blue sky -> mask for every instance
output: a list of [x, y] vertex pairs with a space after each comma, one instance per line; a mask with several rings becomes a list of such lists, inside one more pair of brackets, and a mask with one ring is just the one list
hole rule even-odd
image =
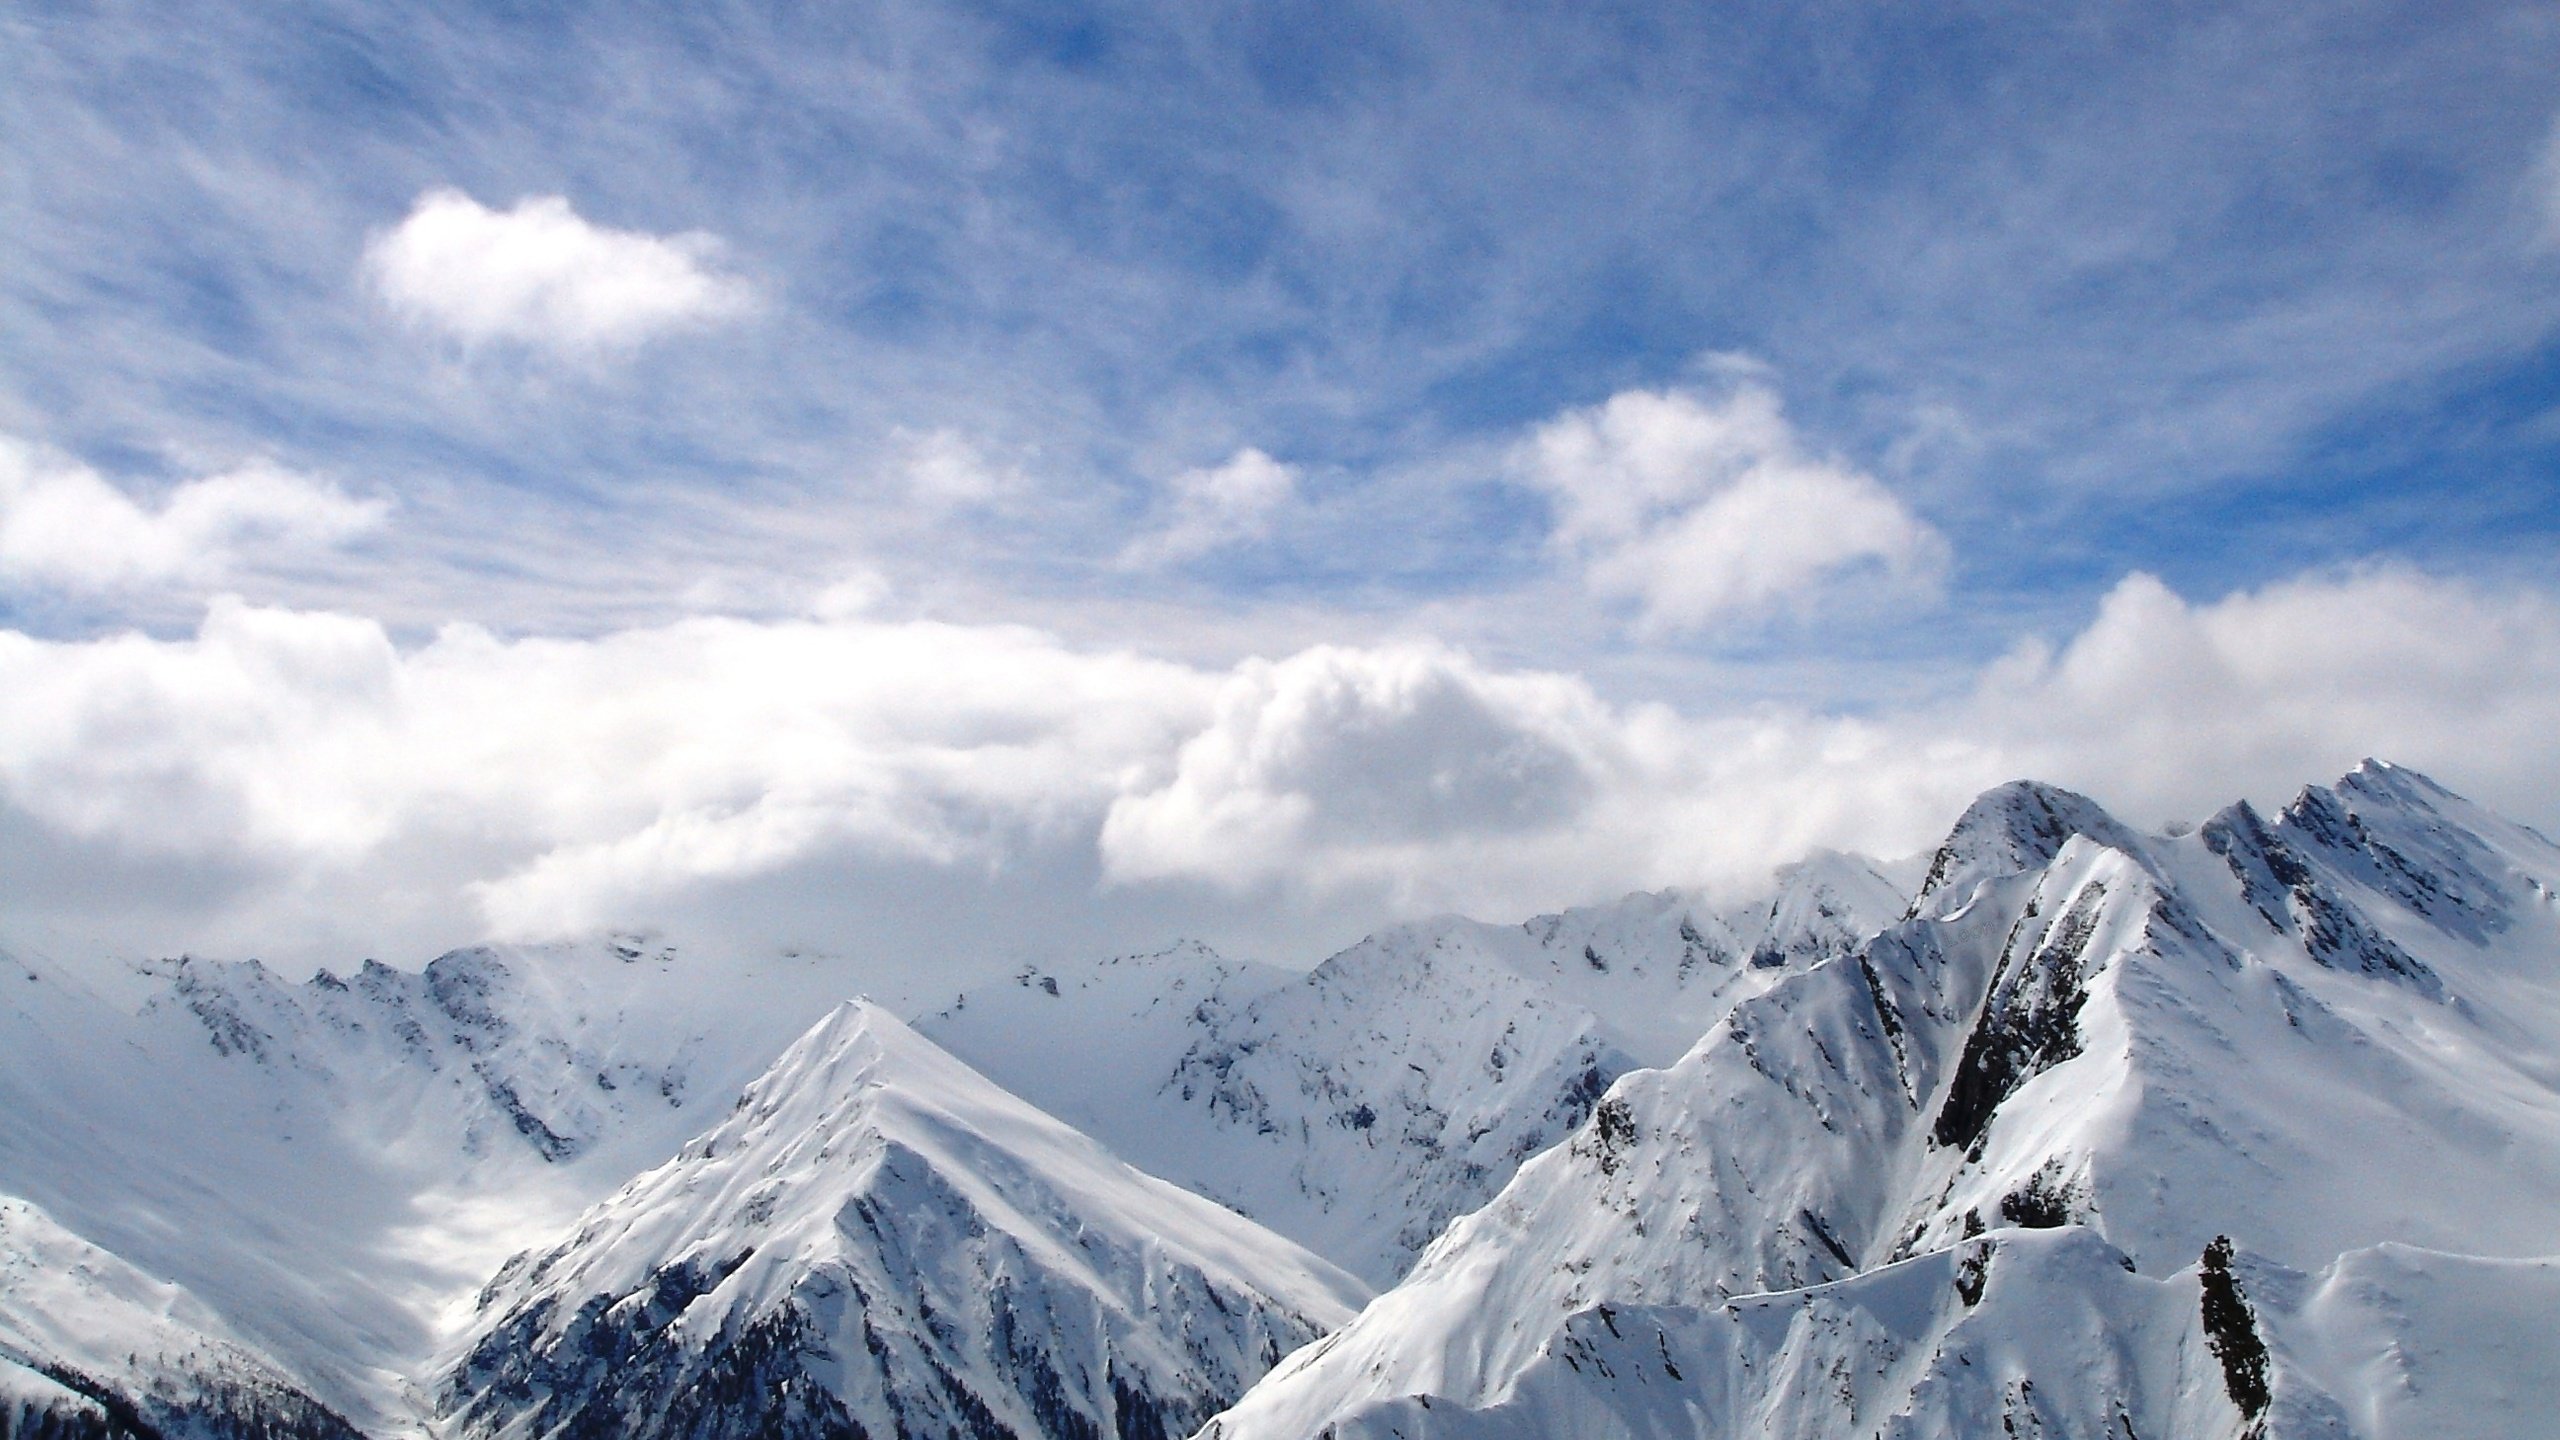
[[[388, 875], [423, 933], [543, 922], [491, 896], [565, 856], [764, 812], [786, 780], [729, 778], [560, 803], [584, 818], [480, 815], [486, 854], [418, 818], [457, 806], [336, 778], [356, 838], [286, 841], [262, 829], [279, 724], [188, 698], [166, 762], [108, 764], [115, 731], [88, 675], [127, 635], [165, 667], [203, 660], [218, 609], [371, 626], [404, 696], [458, 626], [584, 658], [723, 623], [762, 646], [810, 627], [928, 627], [986, 642], [1006, 625], [1088, 666], [1133, 657], [1181, 671], [1128, 702], [1161, 736], [1086, 757], [1113, 776], [1072, 819], [1027, 820], [1013, 795], [959, 829], [862, 847], [830, 799], [821, 840], [677, 864], [674, 888], [835, 883], [874, 860], [1007, 890], [1024, 912], [1075, 905], [1096, 938], [1180, 923], [1280, 948], [1440, 902], [1521, 910], [1624, 884], [1714, 881], [1815, 843], [1915, 844], [1967, 784], [2036, 764], [2149, 818], [2241, 792], [2277, 793], [2382, 749], [2481, 791], [2528, 820], [2560, 820], [2553, 768], [2506, 740], [2553, 715], [2552, 560], [2560, 536], [2560, 17], [2544, 6], [22, 5], [0, 22], [0, 433], [18, 448], [0, 514], [0, 612], [34, 683], [66, 686], [60, 720], [0, 758], [0, 831], [247, 871], [138, 930], [66, 908], [48, 923], [122, 944], [373, 944], [330, 916]], [[1194, 794], [1248, 697], [1335, 674], [1328, 745], [1416, 724], [1433, 744], [1472, 734], [1382, 655], [1435, 674], [1570, 751], [1563, 712], [1503, 686], [1556, 678], [1701, 817], [1763, 814], [1684, 745], [1872, 755], [1805, 780], [1831, 819], [1733, 821], [1729, 845], [1690, 855], [1643, 822], [1564, 805], [1540, 843], [1589, 855], [1547, 887], [1457, 883], [1515, 842], [1420, 794], [1408, 833], [1336, 853], [1319, 823], [1342, 796], [1289, 788], [1266, 755], [1246, 788], [1294, 838], [1252, 864], [1132, 859], [1130, 805], [1197, 800], [1203, 837], [1249, 810]], [[2182, 701], [2223, 713], [2155, 754], [1989, 722], [2163, 594], [2219, 645]], [[2486, 688], [2421, 694], [2405, 655], [2378, 640], [2321, 671], [2354, 700], [2314, 724], [2275, 653], [2324, 648], [2338, 631], [2432, 618]], [[210, 796], [193, 849], [44, 796], [66, 774]], [[563, 906], [555, 923], [658, 923], [646, 885]], [[768, 696], [775, 712], [876, 760], [837, 712]], [[313, 735], [345, 737], [359, 708], [297, 700]], [[2295, 604], [2318, 646], [2248, 620]], [[1309, 656], [1369, 657], [1354, 684]]]

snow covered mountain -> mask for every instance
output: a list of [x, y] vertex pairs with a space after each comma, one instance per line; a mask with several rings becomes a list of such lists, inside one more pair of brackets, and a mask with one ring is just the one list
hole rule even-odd
[[[2274, 1434], [2502, 1433], [2483, 1406], [2451, 1430], [2398, 1430], [2389, 1361], [2421, 1344], [2508, 1346], [2511, 1398], [2560, 1370], [2560, 1340], [2473, 1326], [2460, 1307], [2462, 1277], [2540, 1295], [2560, 1226], [2560, 850], [2409, 773], [2369, 762], [2332, 789], [2310, 788], [2272, 823], [2237, 805], [2188, 836], [2139, 838], [2082, 797], [2028, 784], [1987, 793], [1942, 846], [1909, 920], [1740, 1004], [1676, 1064], [1623, 1076], [1568, 1143], [1526, 1164], [1492, 1204], [1461, 1220], [1353, 1324], [1283, 1367], [1210, 1429], [1221, 1440], [1342, 1433], [1722, 1434], [1747, 1422], [1776, 1434], [2110, 1433], [2114, 1403], [2139, 1433], [2235, 1433], [2264, 1421]], [[1672, 1399], [1575, 1369], [1638, 1306], [1657, 1352], [1653, 1383], [1700, 1368]], [[2424, 1302], [2375, 1299], [2357, 1322], [2336, 1306], [2288, 1319], [2295, 1296], [2384, 1270]], [[1982, 1262], [2026, 1277], [2015, 1311], [1954, 1304], [1915, 1274], [1980, 1291]], [[2258, 1345], [2257, 1379], [2222, 1373], [2223, 1412], [2194, 1383], [2204, 1352]], [[2116, 1274], [2175, 1286], [2102, 1298], [2086, 1244], [2122, 1259]], [[2277, 1317], [2248, 1344], [2215, 1336], [2221, 1313]], [[2363, 1356], [2316, 1337], [2343, 1325], [2390, 1349]], [[2065, 1242], [2015, 1232], [2070, 1226]]]
[[44, 1212], [20, 1198], [0, 1196], [0, 1435], [36, 1440], [156, 1436], [215, 1440], [358, 1440], [349, 1422], [300, 1389], [280, 1368], [239, 1340], [213, 1312], [179, 1287], [152, 1278], [59, 1226]]
[[2403, 1440], [2543, 1434], [2560, 1405], [2560, 1367], [2553, 1367], [2547, 1320], [2560, 1300], [2560, 1260], [2485, 1260], [2396, 1246], [2357, 1249], [2313, 1276], [2219, 1249], [2173, 1275], [2147, 1276], [2086, 1227], [2009, 1229], [1827, 1284], [1730, 1300], [1715, 1306], [1597, 1306], [1571, 1315], [1498, 1400], [1480, 1409], [1414, 1395], [1375, 1402], [1325, 1432], [1342, 1440], [1549, 1440], [1549, 1436], [1655, 1440], [1746, 1433], [1779, 1436], [2172, 1436], [2187, 1440], [2367, 1436]]
[[2081, 795], [2023, 782], [1981, 796], [1906, 888], [1861, 860], [1817, 856], [1744, 905], [1648, 894], [1507, 926], [1444, 918], [1377, 934], [1305, 973], [1231, 961], [1194, 944], [981, 986], [907, 1028], [917, 995], [878, 996], [843, 962], [686, 956], [634, 940], [454, 952], [413, 973], [373, 964], [292, 984], [254, 964], [179, 960], [90, 977], [0, 954], [0, 1197], [0, 1291], [0, 1436], [1168, 1435], [1250, 1440], [1335, 1436], [2435, 1437], [2537, 1434], [2560, 1401], [2560, 849], [2408, 772], [2372, 762], [2268, 815], [2238, 804], [2194, 828], [2140, 835]]
[[1233, 1213], [1120, 1163], [1083, 1135], [1004, 1092], [875, 1006], [854, 1003], [827, 1017], [745, 1092], [730, 1118], [584, 1216], [562, 1244], [511, 1260], [480, 1298], [481, 1318], [439, 1391], [451, 1434], [584, 1436], [1007, 1435], [1161, 1437], [1187, 1434], [1290, 1350], [1343, 1322], [1367, 1293], [1355, 1279]]
[[707, 1126], [787, 1043], [850, 988], [844, 967], [792, 956], [716, 963], [621, 938], [576, 945], [455, 951], [414, 972], [373, 964], [292, 984], [253, 962], [167, 961], [144, 966], [107, 992], [62, 970], [0, 956], [0, 1190], [21, 1193], [88, 1239], [190, 1291], [333, 1407], [369, 1429], [407, 1428], [419, 1407], [410, 1390], [445, 1336], [450, 1308], [470, 1298], [504, 1257], [553, 1234], [573, 1215]]
[[1482, 1204], [1529, 1158], [1570, 1134], [1617, 1075], [1674, 1058], [1730, 1008], [1786, 974], [1852, 949], [1905, 911], [1908, 897], [1864, 860], [1827, 854], [1780, 871], [1770, 894], [1718, 909], [1685, 892], [1646, 894], [1502, 927], [1452, 917], [1383, 931], [1301, 975], [1233, 963], [1195, 945], [973, 992], [919, 1028], [1011, 1089], [1088, 1130], [1139, 1165], [1239, 1209], [1377, 1284], [1392, 1283], [1449, 1220]]

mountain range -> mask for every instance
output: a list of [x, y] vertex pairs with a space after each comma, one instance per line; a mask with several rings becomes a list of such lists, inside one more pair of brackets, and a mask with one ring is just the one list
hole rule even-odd
[[2239, 802], [2195, 826], [2142, 834], [2076, 793], [2024, 782], [1983, 794], [1927, 858], [1900, 866], [1829, 853], [1783, 868], [1746, 900], [1661, 891], [1505, 926], [1447, 917], [1381, 932], [1301, 973], [1182, 944], [935, 996], [888, 991], [840, 959], [690, 955], [638, 937], [454, 952], [411, 972], [373, 962], [293, 983], [252, 962], [175, 959], [80, 975], [33, 957], [0, 957], [0, 1436], [1106, 1436], [1265, 1440], [1366, 1436], [2390, 1437], [2531, 1435], [2560, 1407], [2560, 849], [2408, 770], [2370, 761], [2270, 814]]

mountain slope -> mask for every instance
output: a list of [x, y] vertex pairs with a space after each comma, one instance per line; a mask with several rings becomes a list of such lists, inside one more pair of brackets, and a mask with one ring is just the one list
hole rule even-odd
[[1298, 977], [1233, 964], [1194, 946], [974, 993], [918, 1027], [1044, 1108], [1073, 1119], [1138, 1164], [1229, 1204], [1376, 1283], [1391, 1282], [1447, 1223], [1492, 1196], [1524, 1160], [1567, 1136], [1618, 1074], [1675, 1056], [1733, 1005], [1789, 972], [1850, 949], [1903, 911], [1906, 897], [1862, 860], [1826, 855], [1779, 873], [1770, 895], [1718, 910], [1683, 892], [1645, 894], [1506, 927], [1448, 918], [1381, 932]]
[[[1658, 1440], [1737, 1433], [1789, 1436], [1877, 1435], [1899, 1440], [1964, 1440], [1978, 1436], [2176, 1436], [2196, 1440], [2369, 1436], [2380, 1440], [2499, 1440], [2538, 1432], [2560, 1403], [2560, 1341], [2546, 1321], [2560, 1300], [2560, 1261], [2490, 1261], [2393, 1246], [2352, 1251], [2315, 1276], [2219, 1250], [2171, 1276], [2149, 1277], [2084, 1227], [2006, 1230], [1820, 1286], [1735, 1299], [1718, 1306], [1593, 1307], [1571, 1315], [1493, 1403], [1480, 1407], [1407, 1395], [1360, 1407], [1328, 1429], [1339, 1440]], [[1226, 1423], [1213, 1421], [1202, 1440], [1224, 1440]]]
[[1181, 942], [1156, 952], [1118, 956], [1085, 965], [1022, 970], [1008, 981], [968, 989], [948, 1006], [915, 1019], [915, 1028], [998, 1084], [1095, 1137], [1152, 1173], [1166, 1173], [1158, 1162], [1181, 1159], [1186, 1142], [1157, 1143], [1157, 1130], [1168, 1118], [1157, 1102], [1179, 1058], [1205, 1035], [1222, 1032], [1256, 999], [1305, 978], [1302, 972], [1225, 957], [1198, 942]]
[[74, 1436], [146, 1435], [236, 1440], [356, 1440], [356, 1431], [268, 1360], [243, 1343], [204, 1305], [176, 1286], [156, 1280], [73, 1234], [25, 1200], [0, 1195], [0, 1434]]
[[2225, 1232], [2262, 1263], [2316, 1272], [2350, 1250], [2390, 1241], [2519, 1258], [2560, 1252], [2560, 912], [2552, 902], [2560, 851], [2403, 771], [2371, 764], [2250, 831], [2238, 809], [2187, 837], [2137, 838], [2083, 798], [2028, 785], [1993, 791], [1958, 823], [1909, 919], [1853, 954], [1792, 975], [1740, 1006], [1676, 1065], [1622, 1077], [1570, 1143], [1527, 1164], [1491, 1205], [1459, 1222], [1351, 1327], [1265, 1383], [1220, 1422], [1225, 1437], [1305, 1436], [1403, 1396], [1436, 1395], [1469, 1408], [1500, 1404], [1574, 1314], [1598, 1306], [1686, 1305], [1851, 1280], [1908, 1257], [1945, 1252], [1988, 1225], [2085, 1226], [2148, 1275], [2176, 1273]]
[[638, 1170], [670, 1155], [851, 984], [842, 966], [794, 958], [715, 962], [615, 938], [581, 944], [460, 950], [411, 972], [373, 964], [292, 984], [253, 962], [165, 961], [101, 979], [122, 993], [105, 994], [63, 970], [0, 956], [0, 1191], [17, 1191], [108, 1249], [183, 1285], [330, 1404], [371, 1430], [415, 1425], [411, 1383], [441, 1344], [448, 1308], [467, 1299], [507, 1255], [541, 1239]]
[[1086, 1137], [997, 1088], [878, 1008], [857, 1002], [833, 1012], [747, 1089], [729, 1118], [583, 1217], [566, 1241], [509, 1262], [480, 1298], [480, 1318], [440, 1385], [439, 1403], [455, 1436], [536, 1433], [559, 1436], [967, 1435], [1156, 1436], [1186, 1434], [1289, 1351], [1342, 1321], [1366, 1294], [1356, 1281], [1237, 1215], [1119, 1163]]

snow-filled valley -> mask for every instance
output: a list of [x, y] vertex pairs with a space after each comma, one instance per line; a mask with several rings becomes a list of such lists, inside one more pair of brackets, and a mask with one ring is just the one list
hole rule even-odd
[[413, 971], [371, 962], [292, 983], [251, 962], [159, 960], [104, 973], [0, 956], [0, 1435], [271, 1436], [1521, 1436], [2520, 1436], [2560, 1411], [2560, 849], [2407, 771], [2372, 762], [2268, 815], [2241, 803], [2175, 833], [2138, 834], [2083, 796], [2026, 782], [1986, 792], [1921, 864], [1816, 855], [1740, 899], [1665, 891], [1506, 925], [1447, 917], [1385, 930], [1300, 973], [1189, 945], [1020, 974], [953, 995], [894, 992], [841, 959], [694, 955], [635, 938], [455, 952]]

